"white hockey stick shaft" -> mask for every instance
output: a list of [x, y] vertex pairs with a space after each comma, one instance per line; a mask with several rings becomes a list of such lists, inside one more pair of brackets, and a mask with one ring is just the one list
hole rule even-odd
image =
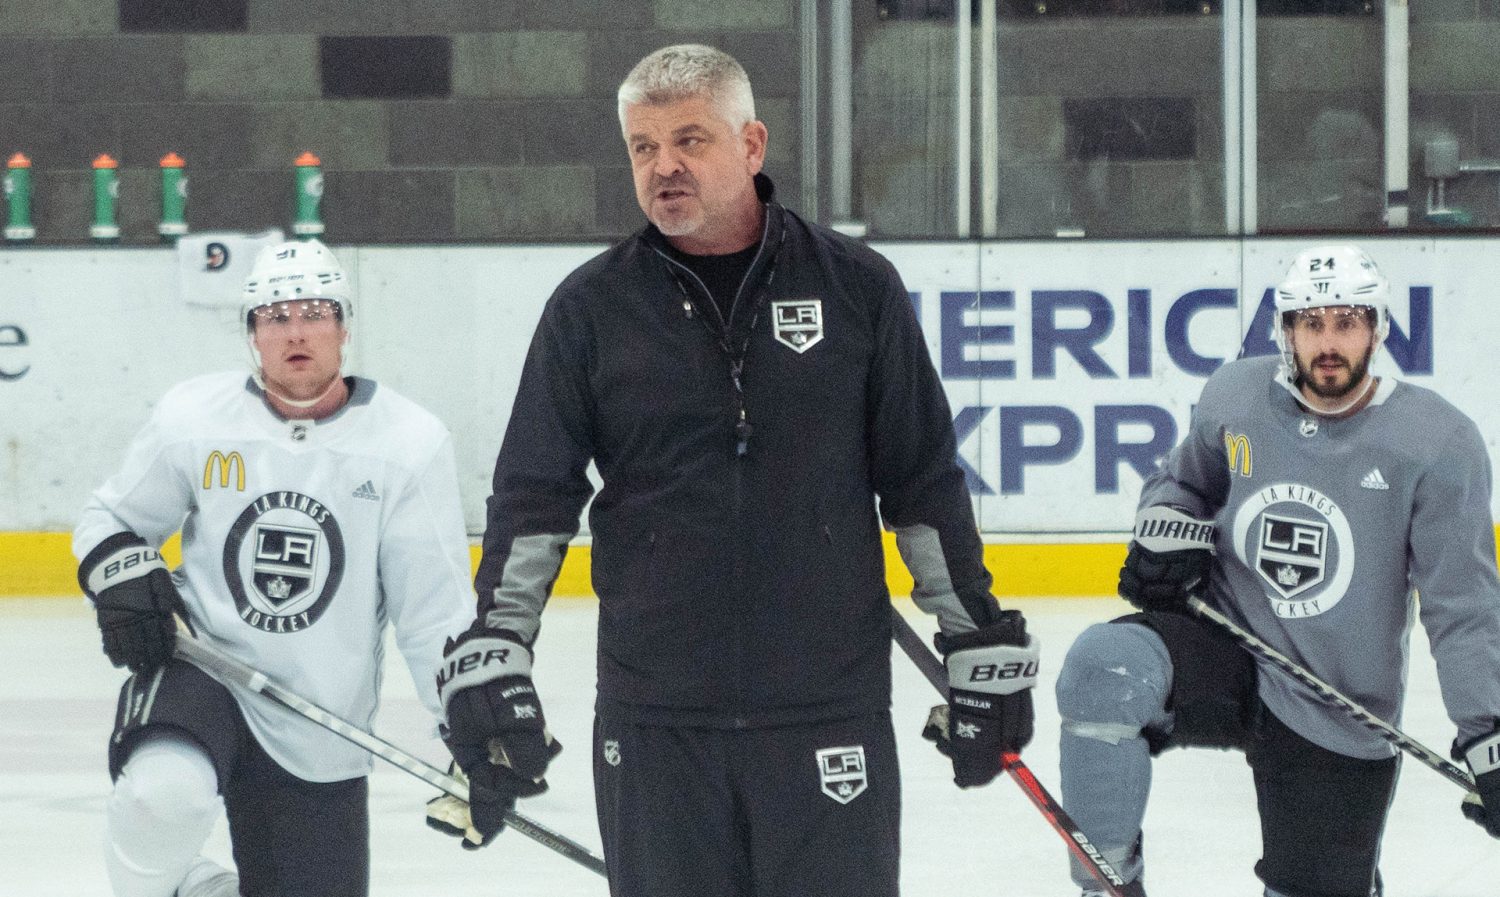
[[[467, 802], [469, 798], [467, 784], [275, 683], [262, 673], [194, 636], [179, 619], [175, 653], [221, 681], [240, 685], [340, 736], [368, 752], [460, 800]], [[601, 875], [606, 875], [605, 862], [585, 847], [511, 810], [504, 814], [507, 825], [524, 835]]]
[[1415, 757], [1421, 762], [1469, 792], [1474, 792], [1474, 780], [1467, 772], [1375, 715], [1303, 667], [1234, 622], [1196, 596], [1190, 595], [1186, 602], [1193, 611], [1226, 631], [1252, 654], [1267, 661], [1311, 691], [1326, 703], [1338, 708], [1388, 742]]

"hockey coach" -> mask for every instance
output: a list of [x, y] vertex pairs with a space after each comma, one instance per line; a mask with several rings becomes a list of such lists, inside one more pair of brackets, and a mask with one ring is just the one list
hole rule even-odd
[[[590, 509], [593, 584], [600, 600], [593, 760], [596, 801], [612, 894], [618, 897], [878, 897], [898, 893], [900, 787], [891, 721], [891, 627], [881, 539], [882, 523], [894, 530], [921, 608], [937, 616], [956, 703], [938, 738], [960, 786], [984, 784], [998, 775], [1003, 750], [1018, 750], [1031, 739], [1036, 649], [1018, 610], [1001, 611], [992, 595], [946, 400], [900, 278], [888, 261], [857, 241], [807, 221], [778, 204], [763, 165], [769, 132], [755, 117], [750, 80], [736, 60], [709, 46], [679, 45], [655, 51], [635, 66], [617, 92], [620, 121], [639, 203], [649, 224], [572, 273], [550, 297], [534, 336], [496, 466], [478, 577], [479, 616], [448, 656], [484, 658], [441, 685], [451, 748], [467, 774], [503, 799], [472, 810], [480, 832], [497, 831], [506, 796], [534, 792], [554, 751], [529, 674], [541, 614], [593, 486], [586, 471], [592, 461], [603, 483]], [[1009, 664], [1024, 674], [973, 687], [969, 670]], [[509, 765], [485, 763], [490, 739], [502, 742]]]

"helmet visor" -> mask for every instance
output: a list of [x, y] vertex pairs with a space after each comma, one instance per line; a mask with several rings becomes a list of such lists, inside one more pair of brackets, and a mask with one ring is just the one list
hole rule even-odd
[[342, 306], [335, 300], [311, 298], [275, 302], [255, 307], [249, 310], [246, 323], [252, 329], [263, 327], [284, 327], [299, 323], [310, 326], [332, 325], [343, 321]]

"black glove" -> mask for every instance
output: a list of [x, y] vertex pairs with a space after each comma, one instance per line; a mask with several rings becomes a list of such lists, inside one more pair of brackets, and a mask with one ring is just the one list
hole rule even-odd
[[446, 719], [441, 733], [453, 757], [468, 778], [470, 795], [469, 814], [481, 841], [474, 845], [466, 837], [464, 847], [485, 846], [503, 828], [505, 813], [512, 809], [517, 798], [534, 796], [546, 790], [545, 773], [549, 761], [562, 749], [549, 733], [531, 678], [531, 653], [514, 633], [488, 629], [478, 621], [456, 640], [449, 640], [444, 651], [444, 666], [438, 677], [438, 688]]
[[1468, 794], [1460, 806], [1463, 815], [1481, 826], [1493, 837], [1500, 838], [1500, 725], [1496, 730], [1461, 747], [1456, 745], [1453, 752], [1456, 759], [1464, 759], [1475, 779], [1475, 791]]
[[1187, 597], [1206, 581], [1213, 561], [1214, 522], [1195, 519], [1179, 510], [1168, 506], [1153, 506], [1141, 510], [1136, 519], [1135, 533], [1119, 576], [1118, 593], [1140, 610], [1187, 613]]
[[1039, 644], [1026, 634], [1024, 618], [1019, 610], [1002, 611], [1000, 621], [986, 628], [954, 636], [938, 635], [935, 643], [945, 659], [950, 689], [950, 704], [933, 707], [922, 736], [935, 743], [939, 751], [952, 760], [955, 783], [962, 788], [987, 784], [1002, 771], [1002, 753], [1019, 752], [1033, 736], [1033, 706], [1031, 689], [1035, 686], [1038, 669]]
[[93, 550], [80, 565], [79, 581], [85, 592], [93, 601], [101, 634], [104, 652], [113, 665], [128, 667], [132, 672], [142, 673], [163, 665], [172, 655], [176, 638], [175, 614], [187, 620], [186, 608], [159, 553], [134, 533], [122, 533], [106, 540]]

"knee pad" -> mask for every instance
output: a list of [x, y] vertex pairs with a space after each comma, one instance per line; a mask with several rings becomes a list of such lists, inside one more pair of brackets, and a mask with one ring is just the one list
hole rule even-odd
[[1075, 735], [1113, 743], [1140, 736], [1144, 728], [1165, 726], [1170, 722], [1166, 706], [1172, 680], [1172, 664], [1165, 644], [1157, 633], [1142, 625], [1127, 623], [1107, 623], [1090, 626], [1075, 640], [1066, 657], [1056, 685], [1056, 700], [1064, 731]]
[[195, 823], [206, 818], [211, 822], [217, 814], [220, 804], [216, 771], [208, 756], [197, 744], [182, 738], [169, 736], [149, 739], [132, 750], [109, 801], [115, 809], [144, 823], [155, 824], [178, 822]]
[[116, 897], [158, 897], [176, 892], [187, 869], [211, 833], [219, 808], [217, 776], [207, 754], [195, 743], [175, 734], [150, 738], [134, 747], [106, 804], [106, 867]]

